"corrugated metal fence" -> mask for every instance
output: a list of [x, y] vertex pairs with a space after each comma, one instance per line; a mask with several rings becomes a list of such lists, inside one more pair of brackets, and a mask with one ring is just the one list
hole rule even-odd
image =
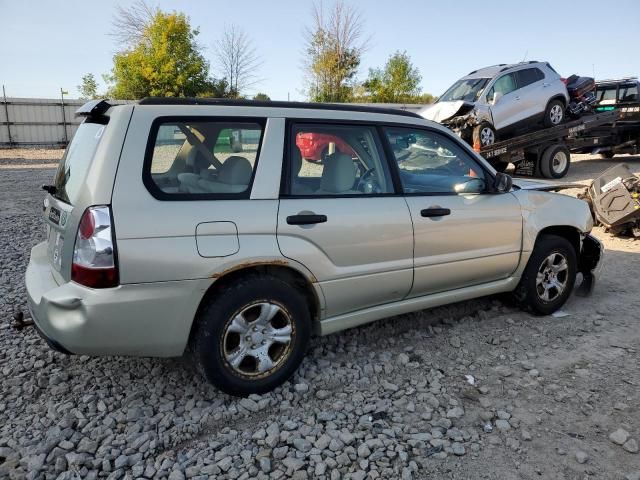
[[[72, 138], [82, 120], [74, 116], [75, 112], [86, 100], [64, 99], [14, 98], [0, 96], [0, 147], [23, 146], [65, 146]], [[424, 105], [378, 104], [361, 104], [366, 105], [416, 111], [424, 107]], [[130, 102], [109, 100], [110, 104], [121, 104]]]
[[[4, 147], [17, 146], [65, 146], [72, 138], [82, 120], [75, 116], [75, 111], [87, 100], [63, 99], [16, 98], [0, 96], [0, 146]], [[125, 101], [110, 101], [111, 104], [129, 103]]]
[[61, 100], [30, 98], [5, 98], [0, 98], [0, 145], [12, 146], [29, 145], [65, 145], [75, 132], [81, 120], [75, 118], [75, 110], [85, 102], [81, 100], [64, 100], [64, 105]]

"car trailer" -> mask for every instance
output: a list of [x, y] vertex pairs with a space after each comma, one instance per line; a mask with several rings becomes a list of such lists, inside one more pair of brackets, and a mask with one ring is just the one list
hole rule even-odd
[[526, 176], [539, 176], [555, 179], [564, 177], [568, 172], [570, 165], [570, 151], [584, 147], [586, 142], [594, 142], [593, 137], [586, 135], [597, 128], [606, 124], [615, 122], [619, 114], [615, 111], [606, 112], [586, 115], [580, 118], [552, 127], [547, 128], [515, 137], [480, 148], [479, 142], [474, 142], [473, 148], [492, 164], [497, 171], [505, 171], [510, 162], [515, 165], [515, 175]]

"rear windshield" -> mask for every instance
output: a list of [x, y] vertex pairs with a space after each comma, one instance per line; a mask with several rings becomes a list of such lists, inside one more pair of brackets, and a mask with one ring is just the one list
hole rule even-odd
[[73, 205], [76, 201], [83, 184], [92, 159], [106, 125], [95, 123], [89, 123], [85, 122], [80, 125], [73, 138], [60, 161], [54, 180], [54, 184], [56, 191], [54, 196], [62, 201]]
[[484, 88], [490, 80], [489, 78], [476, 78], [472, 79], [459, 80], [453, 85], [442, 95], [438, 101], [442, 102], [445, 101], [458, 101], [460, 100], [470, 102], [476, 102], [480, 97]]

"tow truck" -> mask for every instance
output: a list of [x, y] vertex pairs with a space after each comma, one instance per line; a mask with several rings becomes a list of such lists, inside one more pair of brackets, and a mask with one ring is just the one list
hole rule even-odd
[[570, 168], [570, 159], [571, 151], [579, 151], [593, 145], [594, 139], [593, 132], [602, 127], [607, 131], [619, 119], [620, 112], [614, 110], [589, 114], [562, 124], [517, 136], [481, 148], [479, 140], [474, 141], [473, 148], [492, 164], [497, 171], [505, 171], [510, 163], [514, 164], [515, 168], [514, 174], [520, 176], [541, 176], [545, 178], [556, 179], [564, 177]]

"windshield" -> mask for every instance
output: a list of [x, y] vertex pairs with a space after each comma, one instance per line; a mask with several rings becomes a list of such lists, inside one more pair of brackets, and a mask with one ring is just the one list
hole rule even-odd
[[105, 127], [106, 126], [98, 123], [89, 123], [85, 122], [80, 125], [61, 159], [55, 176], [54, 183], [56, 191], [54, 196], [60, 200], [70, 204], [74, 204], [84, 182], [86, 174]]
[[476, 78], [474, 79], [467, 79], [459, 80], [452, 86], [440, 97], [439, 102], [448, 101], [458, 101], [460, 100], [470, 102], [476, 102], [480, 97], [484, 88], [490, 80], [489, 78]]

